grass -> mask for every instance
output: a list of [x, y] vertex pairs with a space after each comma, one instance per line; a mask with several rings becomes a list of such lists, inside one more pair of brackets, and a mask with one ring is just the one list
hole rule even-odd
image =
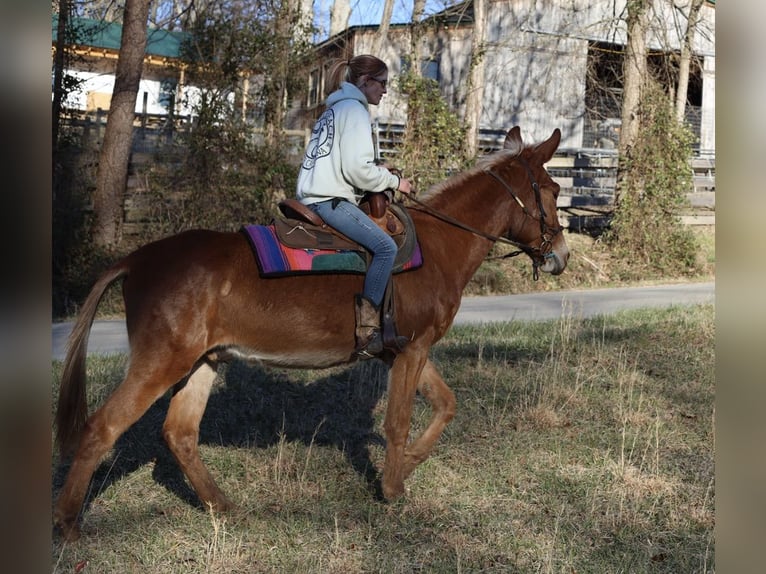
[[714, 227], [698, 226], [691, 228], [696, 245], [697, 271], [692, 275], [679, 274], [675, 276], [659, 272], [635, 260], [619, 258], [598, 238], [582, 233], [564, 232], [571, 255], [565, 272], [558, 276], [540, 274], [539, 281], [533, 281], [532, 267], [527, 257], [523, 256], [506, 259], [500, 257], [514, 249], [497, 243], [489, 257], [496, 258], [484, 262], [466, 288], [465, 295], [498, 295], [553, 290], [616, 287], [685, 281], [713, 281], [715, 277], [715, 231]]
[[[69, 545], [54, 537], [52, 572], [146, 573], [197, 572], [403, 573], [424, 572], [576, 572], [685, 573], [714, 571], [714, 307], [696, 306], [631, 312], [586, 320], [569, 316], [553, 322], [458, 326], [432, 351], [432, 357], [458, 398], [458, 412], [431, 456], [408, 480], [406, 498], [386, 504], [375, 499], [371, 483], [383, 457], [382, 419], [386, 403], [384, 370], [375, 362], [322, 371], [278, 371], [229, 365], [212, 395], [201, 427], [201, 454], [223, 489], [239, 506], [232, 514], [218, 515], [200, 507], [163, 444], [159, 432], [168, 398], [161, 399], [120, 441], [95, 476], [80, 541]], [[94, 406], [119, 381], [126, 362], [125, 356], [90, 358], [89, 389]], [[431, 411], [419, 397], [412, 417], [413, 433], [425, 428]], [[61, 485], [62, 471], [54, 459], [54, 489]], [[54, 396], [61, 364], [53, 362]]]

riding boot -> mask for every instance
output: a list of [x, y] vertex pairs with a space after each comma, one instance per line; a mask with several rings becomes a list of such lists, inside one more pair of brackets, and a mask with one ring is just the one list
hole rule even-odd
[[380, 354], [383, 350], [383, 344], [380, 326], [380, 308], [375, 306], [370, 300], [360, 294], [355, 294], [356, 342], [355, 352], [360, 358], [365, 359], [372, 358]]

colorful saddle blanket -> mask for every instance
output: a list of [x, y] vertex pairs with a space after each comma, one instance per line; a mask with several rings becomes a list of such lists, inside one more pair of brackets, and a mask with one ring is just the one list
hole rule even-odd
[[[273, 225], [253, 225], [243, 226], [242, 230], [251, 244], [261, 277], [274, 277], [311, 274], [364, 274], [367, 270], [367, 260], [364, 252], [353, 250], [307, 249], [288, 247], [279, 242]], [[394, 269], [394, 273], [415, 269], [421, 266], [423, 262], [419, 244], [416, 244], [412, 255], [408, 261]]]

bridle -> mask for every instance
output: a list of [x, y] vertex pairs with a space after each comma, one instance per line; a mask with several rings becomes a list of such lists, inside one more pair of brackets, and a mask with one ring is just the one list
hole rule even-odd
[[559, 226], [553, 228], [546, 223], [547, 215], [542, 204], [540, 188], [525, 158], [518, 158], [526, 170], [529, 180], [535, 196], [539, 214], [538, 218], [531, 214], [523, 202], [507, 182], [489, 168], [484, 169], [483, 172], [497, 180], [511, 196], [521, 208], [525, 216], [539, 221], [541, 236], [541, 245], [536, 247], [514, 240], [509, 237], [495, 236], [469, 226], [452, 217], [434, 209], [416, 198], [411, 194], [403, 196], [417, 204], [416, 208], [452, 225], [494, 242], [499, 242], [515, 246], [519, 250], [491, 259], [503, 259], [517, 256], [522, 253], [526, 253], [532, 261], [534, 281], [539, 278], [539, 266], [547, 259], [555, 257], [553, 250], [553, 241], [557, 234], [561, 233], [563, 228]]

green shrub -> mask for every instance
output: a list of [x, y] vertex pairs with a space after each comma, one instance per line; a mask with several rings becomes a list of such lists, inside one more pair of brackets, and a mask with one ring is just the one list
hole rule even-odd
[[696, 272], [696, 240], [690, 228], [682, 224], [678, 214], [687, 202], [686, 195], [692, 188], [692, 172], [690, 168], [693, 137], [688, 128], [676, 120], [670, 99], [656, 84], [649, 84], [642, 102], [640, 112], [640, 135], [635, 145], [621, 158], [619, 199], [610, 228], [604, 235], [604, 239], [614, 251], [616, 257], [630, 261], [630, 268], [640, 277], [647, 271], [676, 274], [692, 274]]
[[430, 186], [443, 180], [448, 174], [466, 169], [471, 158], [466, 157], [465, 148], [466, 128], [456, 114], [451, 111], [439, 91], [438, 83], [431, 79], [408, 72], [399, 77], [399, 88], [408, 97], [408, 116], [404, 139], [400, 152], [403, 164], [399, 166], [412, 181], [415, 188], [424, 190]]

